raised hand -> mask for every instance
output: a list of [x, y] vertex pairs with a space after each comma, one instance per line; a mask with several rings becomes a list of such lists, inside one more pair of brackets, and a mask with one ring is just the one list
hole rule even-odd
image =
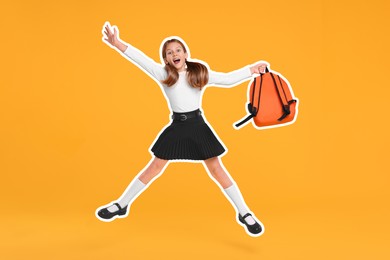
[[122, 51], [123, 52], [125, 51], [127, 47], [119, 38], [119, 31], [116, 26], [109, 26], [111, 25], [107, 22], [106, 22], [103, 28], [103, 32], [105, 37], [103, 37], [103, 40], [110, 46], [115, 47]]

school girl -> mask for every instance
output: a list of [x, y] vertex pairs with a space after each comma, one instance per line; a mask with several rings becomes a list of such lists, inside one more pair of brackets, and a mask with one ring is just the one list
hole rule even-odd
[[189, 60], [189, 50], [184, 41], [177, 37], [173, 37], [164, 41], [160, 48], [163, 65], [157, 63], [142, 52], [119, 38], [119, 31], [117, 27], [106, 23], [103, 28], [103, 41], [121, 53], [125, 57], [138, 66], [161, 85], [166, 97], [172, 113], [172, 119], [169, 126], [164, 129], [153, 144], [151, 150], [154, 155], [148, 165], [134, 178], [120, 198], [114, 202], [101, 207], [96, 210], [96, 216], [103, 221], [111, 221], [119, 217], [127, 217], [131, 203], [150, 185], [153, 180], [160, 176], [170, 161], [177, 160], [201, 161], [212, 177], [220, 186], [225, 195], [236, 209], [238, 223], [245, 227], [248, 234], [252, 236], [260, 236], [264, 230], [262, 223], [253, 215], [246, 204], [237, 185], [226, 170], [221, 161], [220, 156], [225, 152], [225, 148], [204, 119], [201, 107], [202, 96], [207, 85], [231, 86], [251, 78], [252, 74], [263, 72], [267, 64], [262, 62], [228, 73], [219, 73], [212, 71], [202, 63]]

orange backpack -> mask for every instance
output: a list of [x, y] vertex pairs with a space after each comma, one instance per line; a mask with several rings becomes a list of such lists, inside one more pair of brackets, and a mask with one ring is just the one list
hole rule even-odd
[[268, 127], [283, 126], [295, 122], [297, 111], [297, 106], [298, 100], [293, 97], [291, 87], [285, 78], [275, 72], [270, 72], [267, 67], [265, 72], [254, 78], [251, 82], [248, 90], [249, 102], [247, 107], [250, 114], [240, 122], [235, 125], [237, 128], [253, 118], [255, 125], [261, 128]]

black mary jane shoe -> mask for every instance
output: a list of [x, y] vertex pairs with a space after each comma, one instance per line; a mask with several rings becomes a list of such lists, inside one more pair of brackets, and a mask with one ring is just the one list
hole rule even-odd
[[104, 208], [98, 211], [98, 216], [104, 219], [110, 219], [117, 215], [120, 216], [124, 215], [126, 214], [128, 205], [127, 205], [123, 208], [117, 203], [112, 204], [115, 205], [118, 207], [118, 210], [114, 212], [110, 212], [108, 209], [108, 207], [106, 208]]
[[256, 223], [252, 225], [249, 225], [245, 220], [246, 217], [251, 216], [253, 215], [249, 213], [248, 213], [243, 216], [242, 216], [239, 214], [238, 216], [241, 223], [246, 225], [248, 231], [253, 234], [257, 234], [261, 233], [262, 229], [261, 225], [255, 220]]

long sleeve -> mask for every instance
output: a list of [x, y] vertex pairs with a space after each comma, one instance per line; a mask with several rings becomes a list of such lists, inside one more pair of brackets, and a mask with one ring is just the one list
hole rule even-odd
[[248, 80], [252, 75], [249, 66], [247, 66], [237, 70], [227, 73], [223, 73], [211, 71], [209, 71], [209, 80], [208, 85], [213, 85], [226, 88], [230, 88], [239, 84], [246, 80]]
[[127, 57], [128, 57], [130, 61], [142, 69], [151, 76], [159, 82], [165, 79], [167, 75], [166, 71], [165, 70], [161, 64], [157, 63], [152, 59], [136, 48], [128, 44], [127, 43], [127, 48], [123, 54]]

